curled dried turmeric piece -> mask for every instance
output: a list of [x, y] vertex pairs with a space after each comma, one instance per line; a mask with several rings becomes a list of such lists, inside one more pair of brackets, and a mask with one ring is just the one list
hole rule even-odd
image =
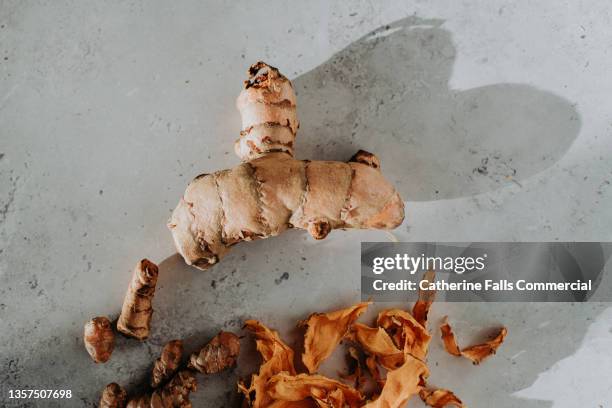
[[[268, 393], [274, 400], [291, 401], [301, 401], [308, 398], [312, 398], [334, 408], [344, 408], [344, 403], [351, 408], [355, 408], [360, 406], [363, 400], [362, 394], [357, 390], [345, 384], [321, 375], [304, 374], [292, 375], [284, 372], [276, 375], [271, 378], [268, 383]], [[341, 400], [343, 405], [338, 406], [329, 404], [336, 404]]]
[[347, 358], [349, 369], [347, 374], [339, 373], [340, 377], [346, 381], [349, 381], [353, 383], [353, 387], [361, 391], [362, 391], [365, 384], [365, 379], [362, 366], [362, 359], [360, 353], [356, 348], [351, 346], [348, 350], [347, 354]]
[[497, 350], [503, 342], [507, 334], [507, 329], [503, 326], [496, 335], [490, 340], [483, 343], [467, 347], [461, 350], [458, 347], [455, 336], [446, 318], [440, 328], [441, 329], [442, 337], [446, 351], [455, 356], [462, 356], [469, 359], [476, 365], [491, 355], [495, 354]]
[[461, 352], [457, 344], [456, 339], [451, 327], [448, 322], [446, 316], [443, 323], [440, 327], [442, 340], [444, 345], [445, 350], [450, 354], [456, 356], [461, 356]]
[[444, 408], [449, 406], [453, 406], [459, 408], [465, 408], [465, 406], [461, 400], [452, 392], [448, 390], [444, 389], [425, 389], [425, 388], [420, 391], [419, 395], [423, 402], [428, 406], [435, 408]]
[[388, 372], [385, 384], [378, 398], [373, 401], [367, 403], [363, 408], [398, 408], [403, 407], [410, 398], [421, 391], [424, 380], [428, 375], [429, 371], [426, 365], [421, 360], [417, 359], [410, 355], [406, 355], [406, 360], [402, 366], [397, 369]]
[[419, 359], [424, 360], [428, 351], [428, 347], [431, 337], [427, 330], [408, 312], [400, 309], [388, 309], [380, 312], [377, 321], [377, 325], [385, 329], [393, 340], [396, 346], [406, 354], [410, 354]]
[[304, 351], [302, 358], [304, 364], [310, 373], [316, 372], [322, 361], [329, 357], [345, 335], [346, 335], [351, 325], [367, 308], [372, 302], [362, 302], [348, 308], [326, 313], [315, 313], [311, 315], [305, 320], [298, 324], [307, 328], [304, 340]]
[[[418, 299], [415, 303], [412, 310], [412, 314], [416, 321], [420, 323], [424, 328], [427, 328], [427, 322], [429, 310], [435, 298], [436, 290], [425, 290], [419, 289]], [[432, 283], [435, 281], [435, 273], [433, 270], [430, 270], [424, 273], [422, 280]]]
[[270, 329], [257, 320], [247, 320], [244, 327], [256, 336], [256, 346], [263, 359], [263, 363], [260, 367], [258, 374], [253, 374], [249, 387], [242, 383], [238, 384], [239, 391], [243, 393], [248, 404], [254, 408], [262, 408], [270, 406], [274, 400], [267, 394], [267, 384], [269, 379], [273, 376], [281, 372], [287, 372], [292, 375], [296, 374], [293, 363], [294, 355], [293, 350], [282, 341], [276, 331]]
[[404, 355], [403, 351], [397, 348], [385, 329], [378, 327], [373, 328], [360, 323], [355, 323], [347, 337], [359, 344], [367, 354], [375, 356], [383, 367], [390, 370], [397, 368], [404, 363]]

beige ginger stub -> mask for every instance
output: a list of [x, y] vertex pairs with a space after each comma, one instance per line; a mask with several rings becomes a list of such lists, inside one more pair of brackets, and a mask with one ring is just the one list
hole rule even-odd
[[360, 228], [393, 229], [400, 225], [404, 217], [404, 204], [398, 192], [382, 175], [378, 158], [369, 152], [359, 151], [348, 162], [296, 160], [293, 156], [294, 142], [299, 125], [296, 112], [296, 98], [291, 82], [276, 69], [262, 62], [258, 62], [249, 68], [249, 77], [236, 103], [241, 115], [243, 131], [235, 144], [235, 151], [244, 162], [232, 169], [197, 176], [190, 184], [173, 212], [168, 224], [178, 251], [188, 264], [204, 269], [216, 263], [228, 253], [232, 245], [244, 241], [275, 236], [290, 228], [306, 229], [315, 239], [324, 239], [332, 229]]

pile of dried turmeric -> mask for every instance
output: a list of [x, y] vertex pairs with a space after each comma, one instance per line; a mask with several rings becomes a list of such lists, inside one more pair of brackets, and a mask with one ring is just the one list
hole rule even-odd
[[[411, 311], [399, 309], [389, 309], [379, 312], [375, 327], [355, 322], [371, 302], [363, 302], [348, 308], [326, 313], [314, 313], [299, 325], [305, 328], [303, 362], [307, 372], [299, 374], [294, 365], [294, 351], [282, 341], [277, 332], [254, 320], [247, 321], [245, 326], [255, 337], [257, 348], [263, 360], [258, 372], [253, 374], [248, 385], [242, 381], [238, 383], [238, 389], [245, 397], [245, 406], [256, 408], [401, 408], [417, 394], [426, 405], [436, 408], [450, 406], [465, 407], [462, 401], [449, 390], [432, 387], [428, 384], [429, 370], [427, 364], [428, 347], [432, 336], [427, 327], [427, 316], [435, 294], [431, 291], [421, 291], [418, 299]], [[467, 358], [476, 364], [493, 354], [502, 343], [507, 333], [506, 329], [502, 327], [492, 340], [460, 350], [446, 320], [440, 329], [446, 350], [451, 354]], [[348, 358], [353, 363], [350, 372], [341, 376], [345, 381], [329, 378], [317, 373], [319, 366], [336, 348], [343, 340], [350, 343]], [[433, 280], [433, 272], [428, 272], [424, 279]], [[375, 385], [366, 390], [368, 383]]]

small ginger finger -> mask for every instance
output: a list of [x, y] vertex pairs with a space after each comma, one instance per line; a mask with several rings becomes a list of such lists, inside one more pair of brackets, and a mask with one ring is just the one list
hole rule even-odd
[[235, 365], [240, 349], [239, 338], [233, 333], [221, 331], [197, 353], [192, 354], [188, 363], [188, 367], [205, 374], [212, 374], [217, 373], [231, 366]]
[[147, 339], [150, 331], [150, 323], [153, 311], [152, 306], [152, 301], [154, 294], [158, 276], [158, 266], [146, 259], [142, 259], [135, 267], [124, 301], [121, 314], [117, 323], [117, 329], [125, 335], [141, 340]]
[[165, 345], [159, 358], [155, 361], [150, 382], [152, 388], [156, 388], [174, 375], [179, 366], [183, 352], [183, 344], [181, 340], [174, 340], [169, 342]]
[[96, 317], [85, 324], [84, 331], [84, 342], [87, 351], [96, 363], [104, 363], [109, 360], [110, 357], [114, 348], [114, 342], [115, 338], [111, 323], [109, 319], [105, 317]]
[[[177, 373], [168, 383], [154, 391], [150, 396], [150, 407], [153, 408], [164, 408], [168, 407], [191, 408], [192, 406], [189, 396], [191, 392], [195, 392], [197, 389], [197, 381], [193, 373], [188, 370], [182, 370]], [[144, 405], [148, 408], [149, 405]]]
[[127, 399], [127, 394], [126, 390], [116, 383], [110, 383], [104, 388], [99, 405], [99, 408], [125, 408]]

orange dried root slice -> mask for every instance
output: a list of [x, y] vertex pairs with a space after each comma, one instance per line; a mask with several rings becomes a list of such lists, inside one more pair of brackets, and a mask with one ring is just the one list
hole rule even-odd
[[[312, 397], [321, 406], [326, 406], [336, 408], [344, 408], [345, 405], [351, 408], [361, 407], [363, 399], [363, 395], [356, 389], [340, 382], [321, 375], [304, 374], [294, 375], [290, 375], [287, 373], [280, 373], [271, 378], [268, 384], [268, 393], [274, 400], [291, 401], [301, 401]], [[340, 403], [341, 401], [342, 405], [334, 405]]]
[[319, 404], [315, 400], [311, 399], [308, 399], [300, 401], [282, 401], [278, 400], [273, 402], [265, 408], [319, 408]]
[[456, 340], [454, 333], [446, 318], [445, 318], [442, 325], [440, 327], [441, 332], [441, 336], [444, 346], [445, 350], [450, 354], [456, 356], [461, 356], [461, 351], [458, 346]]
[[268, 380], [273, 376], [281, 372], [287, 372], [292, 375], [295, 374], [294, 363], [294, 351], [281, 340], [277, 332], [268, 328], [260, 322], [255, 320], [247, 320], [244, 327], [254, 334], [256, 338], [256, 346], [263, 359], [263, 363], [260, 367], [258, 374], [253, 374], [248, 388], [243, 382], [238, 384], [239, 391], [243, 393], [249, 406], [255, 408], [262, 408], [270, 406], [273, 400], [266, 392], [267, 384]]
[[344, 380], [352, 383], [354, 388], [362, 391], [366, 381], [363, 370], [362, 365], [362, 359], [359, 352], [356, 348], [351, 346], [348, 350], [347, 355], [347, 359], [349, 368], [347, 374], [339, 373], [340, 377]]
[[380, 364], [384, 367], [389, 370], [395, 369], [401, 366], [404, 362], [404, 352], [396, 347], [393, 341], [387, 332], [381, 327], [372, 327], [359, 323], [355, 323], [352, 327], [350, 332], [347, 337], [360, 345], [367, 354], [375, 356]]
[[315, 313], [311, 315], [305, 320], [299, 323], [300, 326], [307, 327], [304, 342], [304, 351], [302, 358], [304, 364], [310, 373], [316, 372], [322, 361], [329, 357], [345, 335], [346, 335], [351, 325], [367, 308], [372, 302], [362, 302], [348, 308], [326, 313]]
[[367, 357], [365, 362], [371, 377], [376, 383], [381, 390], [385, 384], [385, 379], [383, 379], [378, 366], [375, 356], [372, 355]]
[[396, 346], [406, 354], [409, 354], [419, 359], [424, 360], [428, 351], [428, 347], [431, 337], [427, 330], [408, 312], [400, 309], [388, 309], [380, 312], [377, 321], [378, 326], [384, 328], [393, 340]]
[[[416, 321], [420, 323], [424, 328], [427, 328], [427, 322], [429, 310], [431, 306], [435, 299], [436, 290], [421, 290], [420, 288], [417, 302], [413, 306], [412, 314]], [[431, 283], [435, 282], [435, 272], [432, 270], [428, 270], [423, 276], [422, 280], [425, 280]]]
[[425, 388], [420, 391], [419, 395], [423, 402], [428, 406], [435, 408], [443, 408], [447, 407], [452, 406], [459, 408], [466, 408], [462, 401], [452, 392], [448, 390], [444, 389], [425, 389]]
[[412, 396], [419, 393], [423, 387], [424, 379], [429, 375], [429, 371], [426, 365], [420, 360], [410, 355], [406, 355], [406, 360], [402, 366], [397, 369], [388, 372], [385, 384], [378, 398], [373, 401], [367, 403], [363, 408], [402, 408]]
[[457, 344], [455, 336], [446, 318], [445, 317], [443, 324], [440, 326], [442, 338], [446, 351], [451, 354], [457, 356], [462, 356], [469, 359], [476, 365], [491, 355], [495, 354], [497, 350], [503, 342], [507, 334], [507, 329], [503, 326], [496, 335], [490, 340], [481, 344], [470, 346], [460, 350]]

